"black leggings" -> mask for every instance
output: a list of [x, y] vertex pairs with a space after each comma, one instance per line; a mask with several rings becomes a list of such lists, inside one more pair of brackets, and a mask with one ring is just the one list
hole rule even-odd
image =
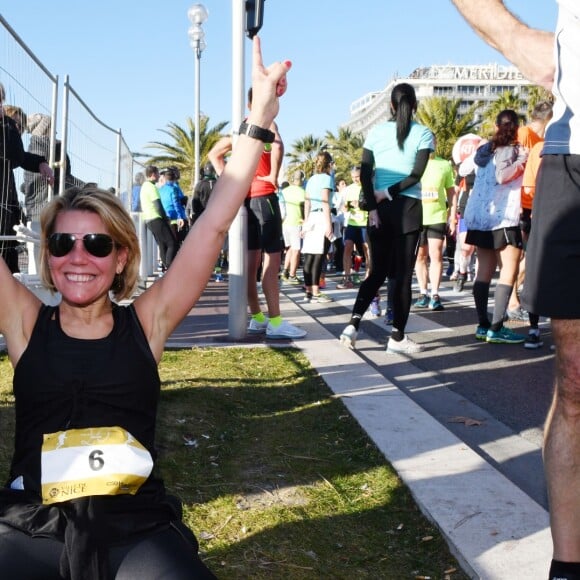
[[160, 258], [164, 268], [167, 269], [171, 264], [178, 250], [178, 243], [168, 222], [160, 218], [157, 218], [146, 222], [147, 228], [151, 231], [159, 248]]
[[369, 276], [360, 286], [353, 309], [353, 317], [362, 318], [373, 299], [388, 276], [393, 287], [392, 292], [392, 303], [394, 318], [392, 327], [404, 333], [411, 307], [412, 289], [412, 279], [418, 246], [419, 231], [403, 234], [393, 237], [388, 237], [381, 231], [374, 228], [369, 228], [371, 271]]
[[319, 285], [324, 255], [320, 254], [304, 254], [303, 272], [305, 285], [309, 287], [313, 285]]
[[[109, 551], [109, 557], [111, 565], [111, 577], [117, 580], [152, 580], [162, 578], [170, 578], [174, 580], [207, 580], [216, 578], [206, 567], [199, 558], [192, 544], [177, 526], [150, 534], [132, 543], [111, 547]], [[11, 527], [0, 524], [0, 573], [2, 578], [24, 580], [64, 580], [59, 573], [59, 563], [64, 543], [48, 538], [33, 538]]]
[[325, 258], [330, 246], [330, 241], [325, 237], [324, 244], [324, 254], [303, 254], [303, 273], [305, 286], [319, 285], [320, 279]]

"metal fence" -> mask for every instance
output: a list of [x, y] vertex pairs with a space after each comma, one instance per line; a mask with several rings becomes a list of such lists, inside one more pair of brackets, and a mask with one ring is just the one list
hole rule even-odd
[[[51, 73], [0, 14], [0, 81], [6, 89], [5, 105], [13, 105], [21, 108], [35, 127], [32, 134], [25, 131], [22, 136], [25, 148], [29, 148], [40, 127], [36, 122], [42, 117], [47, 119], [43, 126], [47, 160], [59, 178], [59, 194], [70, 184], [93, 183], [104, 189], [109, 189], [119, 196], [127, 210], [131, 212], [131, 201], [134, 172], [140, 169], [123, 137], [121, 129], [114, 129], [98, 117], [75, 89], [69, 77], [65, 75], [59, 100], [59, 77]], [[47, 188], [46, 194], [24, 197], [24, 172], [20, 169], [15, 171], [16, 183], [23, 209], [28, 205], [28, 221], [33, 230], [38, 227], [37, 221], [41, 208], [53, 195], [51, 188]], [[157, 260], [156, 248], [138, 213], [132, 213], [141, 244], [143, 256], [140, 271], [141, 277], [145, 278], [155, 271]], [[27, 250], [22, 253], [28, 260], [21, 260], [21, 269], [30, 274], [36, 274], [36, 265], [31, 256], [35, 253], [33, 244], [29, 243]], [[31, 207], [33, 196], [36, 200], [35, 206]], [[58, 125], [58, 110], [61, 120]]]

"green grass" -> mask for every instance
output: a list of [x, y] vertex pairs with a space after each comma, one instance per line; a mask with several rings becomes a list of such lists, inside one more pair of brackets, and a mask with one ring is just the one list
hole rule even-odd
[[[158, 443], [161, 471], [169, 490], [184, 501], [184, 519], [198, 536], [204, 560], [221, 579], [322, 578], [392, 579], [423, 578], [458, 580], [467, 578], [450, 553], [439, 531], [420, 513], [407, 488], [342, 404], [331, 392], [300, 352], [294, 349], [230, 348], [166, 351], [160, 366], [163, 390], [158, 423]], [[11, 368], [5, 355], [0, 360], [0, 414], [3, 432], [0, 441], [0, 477], [6, 480], [13, 428], [11, 385]]]

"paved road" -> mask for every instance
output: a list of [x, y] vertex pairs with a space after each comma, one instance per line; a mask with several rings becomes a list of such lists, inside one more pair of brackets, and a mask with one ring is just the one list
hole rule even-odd
[[[440, 293], [446, 310], [439, 312], [413, 308], [407, 330], [424, 348], [423, 352], [406, 358], [408, 362], [394, 362], [384, 351], [390, 328], [385, 325], [383, 318], [375, 319], [368, 314], [362, 322], [357, 343], [357, 352], [369, 363], [388, 379], [409, 394], [412, 399], [489, 461], [541, 505], [547, 507], [541, 459], [542, 428], [551, 399], [553, 354], [550, 327], [547, 321], [541, 322], [544, 346], [537, 350], [527, 350], [521, 345], [499, 345], [483, 343], [474, 339], [476, 320], [470, 283], [463, 293], [455, 293], [452, 282], [444, 281]], [[284, 293], [337, 337], [348, 321], [357, 290], [336, 290], [337, 278], [329, 277], [326, 292], [336, 301], [330, 304], [301, 303], [302, 293], [299, 288], [283, 286]], [[528, 328], [525, 323], [508, 323], [525, 334]]]

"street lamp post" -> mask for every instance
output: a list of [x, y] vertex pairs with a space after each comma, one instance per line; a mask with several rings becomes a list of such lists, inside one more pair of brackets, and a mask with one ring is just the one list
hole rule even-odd
[[205, 36], [202, 26], [207, 19], [209, 14], [207, 8], [202, 4], [193, 4], [188, 11], [188, 17], [191, 23], [188, 33], [190, 44], [195, 53], [195, 116], [194, 121], [195, 125], [194, 146], [195, 163], [193, 185], [197, 184], [200, 174], [200, 72], [200, 64], [201, 54], [206, 47]]

